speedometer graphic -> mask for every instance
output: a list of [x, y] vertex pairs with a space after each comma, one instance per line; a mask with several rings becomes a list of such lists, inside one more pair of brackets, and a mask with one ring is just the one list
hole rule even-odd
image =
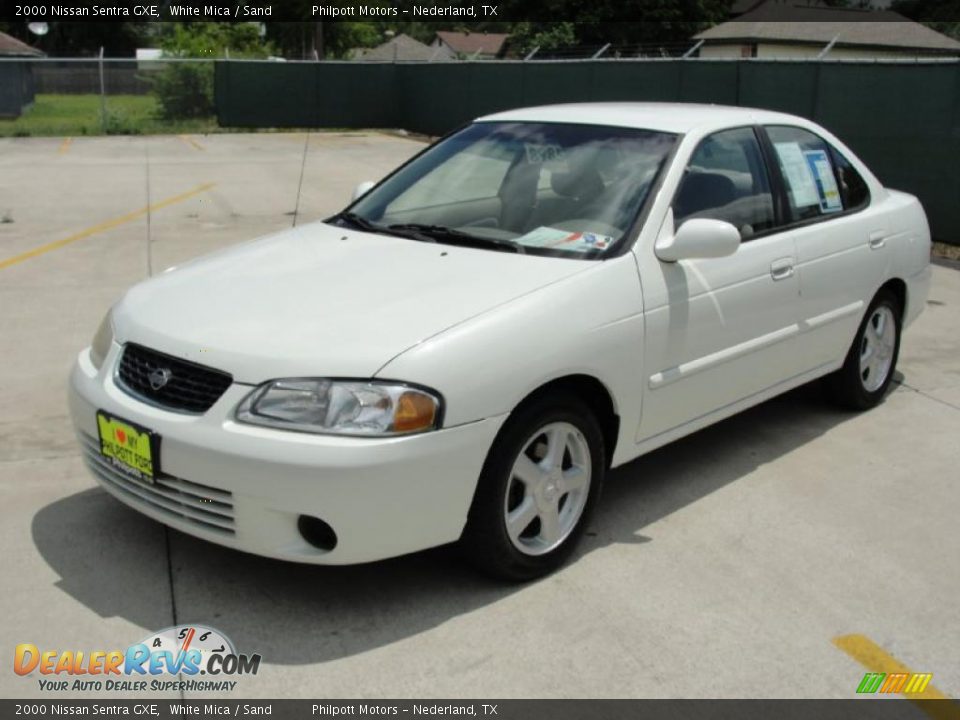
[[[235, 648], [231, 640], [218, 630], [205, 625], [192, 624], [171, 626], [148, 636], [141, 641], [152, 652], [169, 652], [172, 658], [185, 657], [192, 651], [199, 653], [199, 659], [190, 664], [202, 668], [207, 667], [211, 657], [215, 655], [226, 656], [236, 655]], [[195, 653], [192, 658], [198, 658]]]

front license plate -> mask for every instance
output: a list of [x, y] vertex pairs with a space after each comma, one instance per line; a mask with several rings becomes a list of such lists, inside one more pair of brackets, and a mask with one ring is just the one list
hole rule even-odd
[[101, 454], [119, 470], [144, 482], [153, 483], [158, 467], [159, 436], [143, 427], [111, 416], [102, 411], [97, 411], [97, 417]]

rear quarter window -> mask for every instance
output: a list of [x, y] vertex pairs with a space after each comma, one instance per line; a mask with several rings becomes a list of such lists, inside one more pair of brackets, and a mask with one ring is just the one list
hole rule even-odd
[[766, 126], [766, 131], [773, 147], [775, 159], [782, 177], [791, 221], [795, 222], [827, 216], [862, 207], [869, 203], [869, 191], [865, 181], [846, 158], [818, 135], [804, 129], [790, 126]]

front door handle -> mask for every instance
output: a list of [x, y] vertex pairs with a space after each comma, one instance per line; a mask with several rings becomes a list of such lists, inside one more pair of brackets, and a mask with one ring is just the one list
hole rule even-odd
[[870, 249], [879, 249], [885, 247], [886, 237], [886, 231], [881, 230], [870, 233], [869, 238], [869, 245]]
[[775, 261], [771, 264], [770, 269], [771, 276], [774, 281], [784, 280], [793, 276], [794, 272], [794, 258], [783, 258]]

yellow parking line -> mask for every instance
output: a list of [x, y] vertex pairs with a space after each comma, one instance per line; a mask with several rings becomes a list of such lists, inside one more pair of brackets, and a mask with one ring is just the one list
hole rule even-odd
[[208, 190], [214, 187], [216, 183], [211, 182], [203, 184], [183, 193], [144, 207], [122, 216], [102, 222], [63, 239], [51, 242], [20, 254], [0, 261], [0, 270], [65, 246], [77, 241], [114, 228], [137, 219], [147, 214], [183, 201]]
[[69, 149], [72, 143], [73, 137], [66, 137], [62, 142], [58, 150], [58, 154], [62, 155], [66, 153]]
[[205, 150], [205, 147], [196, 141], [192, 138], [186, 135], [178, 135], [179, 139], [183, 142], [191, 146], [195, 149], [201, 151]]
[[[871, 672], [891, 674], [898, 673], [913, 675], [914, 671], [910, 669], [864, 635], [853, 634], [836, 637], [832, 643]], [[960, 710], [955, 703], [936, 703], [924, 702], [930, 700], [951, 700], [948, 696], [929, 683], [922, 692], [904, 695], [910, 700], [917, 703], [919, 709], [935, 720], [956, 720], [960, 715]]]

